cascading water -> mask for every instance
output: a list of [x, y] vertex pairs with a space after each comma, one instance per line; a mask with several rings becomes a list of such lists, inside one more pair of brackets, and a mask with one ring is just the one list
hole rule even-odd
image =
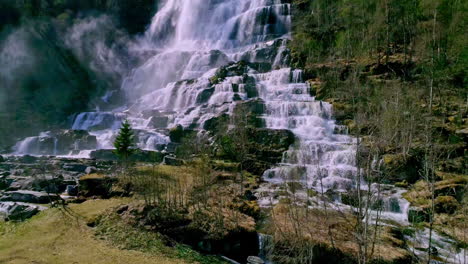
[[[264, 178], [266, 182], [258, 192], [260, 206], [270, 206], [278, 201], [272, 195], [278, 186], [289, 181], [301, 183], [305, 186], [320, 191], [335, 190], [342, 193], [356, 186], [356, 140], [346, 134], [346, 130], [334, 122], [332, 105], [315, 99], [310, 93], [310, 86], [302, 79], [302, 71], [288, 68], [288, 52], [286, 44], [289, 38], [291, 21], [289, 0], [167, 0], [154, 17], [146, 33], [138, 39], [134, 52], [140, 54], [147, 54], [146, 62], [134, 70], [124, 79], [121, 88], [126, 96], [126, 104], [112, 111], [104, 112], [97, 111], [78, 114], [74, 119], [72, 130], [79, 131], [65, 136], [51, 132], [19, 142], [16, 147], [16, 154], [32, 154], [87, 155], [91, 149], [112, 149], [112, 143], [122, 120], [128, 119], [136, 130], [139, 149], [158, 150], [168, 143], [167, 129], [179, 125], [192, 128], [203, 128], [205, 122], [222, 114], [231, 113], [237, 101], [259, 98], [263, 101], [266, 111], [263, 117], [268, 128], [292, 130], [298, 140], [284, 155], [282, 163], [278, 167], [265, 171]], [[383, 192], [383, 216], [406, 224], [409, 203], [401, 198], [401, 190], [395, 188]], [[212, 81], [218, 69], [239, 61], [249, 63], [246, 71]], [[51, 140], [53, 148], [44, 148], [44, 143]], [[109, 100], [108, 95], [102, 98], [105, 104]], [[335, 203], [341, 207], [339, 196]], [[308, 199], [307, 193], [299, 194]], [[74, 143], [68, 144], [71, 139]]]

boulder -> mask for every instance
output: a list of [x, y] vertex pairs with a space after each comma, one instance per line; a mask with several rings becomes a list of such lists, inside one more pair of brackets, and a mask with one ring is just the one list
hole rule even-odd
[[108, 176], [100, 174], [87, 174], [89, 175], [82, 176], [79, 180], [79, 192], [78, 194], [86, 197], [97, 196], [107, 198], [111, 196], [111, 192], [113, 184], [118, 180], [116, 178], [112, 178]]
[[5, 162], [6, 161], [4, 157], [0, 155], [0, 162]]
[[85, 173], [85, 172], [88, 168], [89, 167], [83, 164], [77, 163], [68, 163], [63, 165], [63, 169], [67, 171], [79, 172], [80, 173]]
[[59, 195], [54, 194], [50, 194], [43, 192], [39, 192], [23, 190], [19, 190], [17, 191], [12, 191], [6, 192], [3, 194], [5, 195], [0, 198], [0, 201], [4, 201], [21, 202], [29, 203], [46, 204], [60, 199]]
[[23, 203], [13, 202], [0, 202], [0, 219], [8, 220], [13, 221], [23, 221], [33, 216], [39, 212], [40, 210], [44, 210], [46, 208], [44, 207], [40, 207], [40, 206]]
[[208, 88], [203, 90], [203, 91], [199, 93], [196, 99], [196, 103], [198, 104], [202, 104], [207, 103], [213, 94], [215, 90], [213, 86], [212, 88]]

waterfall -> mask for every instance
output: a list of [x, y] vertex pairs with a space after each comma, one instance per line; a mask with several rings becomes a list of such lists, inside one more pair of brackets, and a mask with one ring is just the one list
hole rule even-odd
[[[111, 149], [121, 122], [127, 118], [136, 131], [137, 144], [139, 148], [147, 150], [159, 150], [169, 143], [168, 130], [178, 125], [203, 130], [205, 122], [220, 115], [232, 113], [236, 102], [260, 98], [265, 107], [264, 122], [268, 129], [286, 129], [293, 132], [297, 140], [284, 155], [281, 163], [264, 173], [263, 178], [267, 183], [262, 185], [257, 192], [259, 205], [263, 207], [274, 205], [281, 197], [272, 194], [283, 184], [289, 182], [301, 183], [306, 189], [314, 189], [319, 192], [330, 190], [337, 193], [334, 203], [338, 206], [342, 206], [339, 193], [345, 193], [359, 185], [366, 187], [366, 182], [357, 182], [356, 140], [347, 134], [347, 128], [337, 124], [333, 117], [333, 106], [329, 103], [318, 100], [310, 93], [310, 86], [304, 79], [302, 70], [289, 68], [289, 57], [287, 43], [290, 38], [291, 24], [291, 4], [284, 0], [166, 0], [154, 16], [146, 32], [135, 40], [131, 52], [144, 62], [124, 77], [120, 88], [126, 99], [121, 106], [109, 111], [84, 112], [76, 115], [70, 130], [81, 131], [67, 138], [65, 148], [55, 134], [44, 133], [39, 136], [26, 138], [15, 146], [15, 154], [53, 155], [70, 153], [81, 157], [89, 154], [92, 149]], [[407, 224], [408, 202], [401, 197], [403, 190], [390, 187], [382, 191], [382, 201], [372, 201], [383, 205], [382, 217]], [[239, 72], [229, 73], [229, 68], [243, 60], [245, 67]], [[110, 91], [100, 99], [107, 104], [114, 91]], [[222, 67], [228, 74], [212, 81]], [[304, 192], [297, 194], [308, 200], [308, 194]], [[262, 250], [266, 240], [261, 236], [260, 241]], [[80, 141], [70, 142], [78, 137]], [[89, 141], [95, 144], [82, 144]], [[371, 186], [373, 192], [377, 186]]]

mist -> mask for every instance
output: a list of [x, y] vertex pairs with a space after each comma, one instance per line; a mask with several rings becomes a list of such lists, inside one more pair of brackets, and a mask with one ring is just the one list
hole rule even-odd
[[[46, 19], [29, 20], [16, 27], [7, 27], [0, 34], [0, 62], [2, 66], [0, 70], [0, 121], [4, 124], [0, 133], [0, 149], [23, 137], [34, 134], [40, 131], [64, 125], [72, 114], [90, 109], [94, 109], [104, 102], [99, 98], [110, 90], [119, 91], [122, 80], [136, 61], [129, 52], [129, 47], [132, 43], [131, 38], [126, 31], [119, 29], [116, 20], [110, 16], [102, 14], [82, 15], [72, 20]], [[119, 93], [113, 93], [115, 98], [110, 98], [115, 101], [122, 100]]]

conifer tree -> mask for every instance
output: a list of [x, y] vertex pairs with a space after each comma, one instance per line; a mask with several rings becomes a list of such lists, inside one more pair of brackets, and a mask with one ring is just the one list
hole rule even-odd
[[131, 155], [135, 153], [134, 135], [132, 129], [132, 128], [128, 120], [125, 120], [122, 124], [118, 135], [114, 142], [114, 147], [116, 148], [114, 152], [119, 158], [125, 162], [126, 162]]

